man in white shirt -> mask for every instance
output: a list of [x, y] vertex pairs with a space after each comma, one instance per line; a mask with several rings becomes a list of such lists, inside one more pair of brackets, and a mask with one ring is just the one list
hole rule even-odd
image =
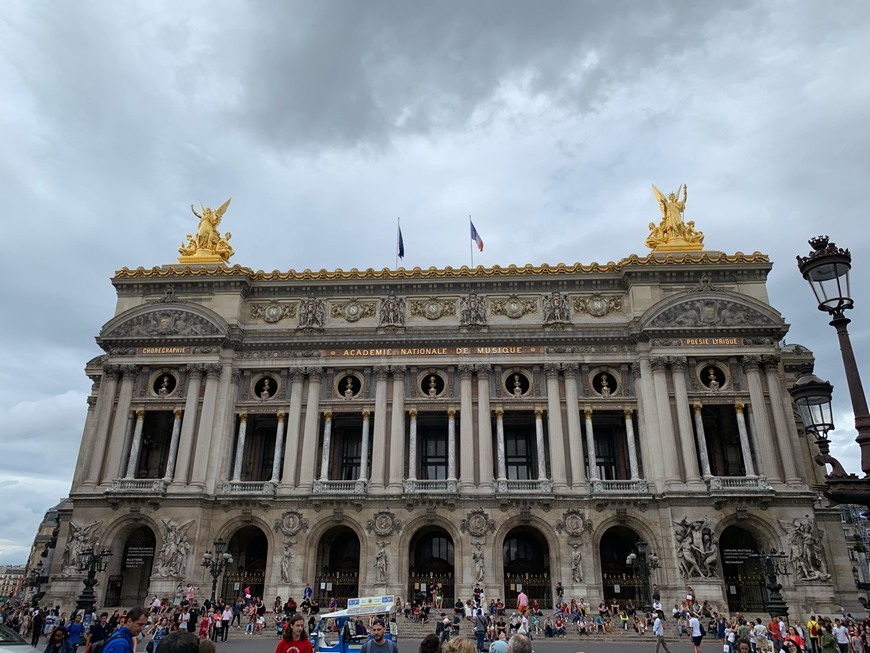
[[762, 623], [761, 618], [757, 618], [756, 623], [753, 627], [753, 632], [755, 636], [756, 642], [755, 650], [759, 653], [766, 653], [768, 650], [768, 628]]
[[660, 609], [656, 614], [656, 618], [654, 622], [653, 629], [657, 641], [656, 648], [656, 653], [659, 653], [660, 648], [664, 649], [665, 653], [670, 653], [670, 652], [664, 637], [664, 632], [663, 613]]
[[848, 653], [849, 647], [849, 636], [846, 627], [842, 624], [841, 620], [837, 618], [833, 627], [832, 631], [836, 639], [840, 652], [841, 653]]
[[701, 629], [701, 624], [695, 612], [693, 612], [689, 622], [690, 635], [693, 643], [694, 653], [701, 653], [701, 643], [703, 636]]

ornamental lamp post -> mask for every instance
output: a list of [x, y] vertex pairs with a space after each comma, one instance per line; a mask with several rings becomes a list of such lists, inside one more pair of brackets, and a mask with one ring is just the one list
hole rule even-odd
[[643, 580], [643, 594], [642, 598], [644, 603], [642, 607], [645, 610], [651, 610], [650, 593], [650, 588], [651, 572], [659, 568], [660, 564], [660, 558], [653, 552], [646, 556], [647, 543], [643, 539], [639, 539], [634, 545], [635, 551], [630, 552], [627, 556], [625, 562], [626, 566], [630, 567], [635, 575], [640, 575]]
[[[870, 414], [847, 327], [851, 320], [845, 316], [845, 311], [853, 308], [854, 304], [850, 291], [851, 254], [848, 249], [839, 248], [824, 235], [808, 240], [812, 250], [806, 257], [797, 256], [797, 262], [800, 272], [810, 285], [820, 310], [832, 316], [830, 323], [837, 332], [858, 435], [856, 441], [861, 451], [861, 466], [866, 478], [846, 474], [841, 465], [825, 450], [820, 449], [820, 455], [815, 457], [817, 462], [822, 458], [834, 467], [832, 473], [826, 476], [826, 494], [834, 503], [854, 503], [870, 505]], [[830, 408], [830, 394], [832, 387], [816, 377], [809, 378], [801, 385], [804, 375], [791, 391], [805, 421], [805, 427], [827, 446], [827, 433], [834, 428]]]
[[86, 573], [86, 578], [82, 581], [85, 586], [77, 601], [76, 609], [83, 611], [85, 615], [93, 612], [96, 601], [96, 594], [93, 588], [99, 583], [96, 579], [96, 573], [105, 571], [109, 558], [114, 554], [106, 548], [97, 553], [96, 548], [99, 544], [95, 543], [94, 545], [81, 551], [78, 561], [78, 571]]
[[207, 569], [212, 577], [212, 586], [211, 601], [213, 605], [216, 601], [217, 579], [223, 574], [227, 567], [233, 564], [233, 560], [232, 555], [228, 552], [224, 552], [226, 543], [221, 537], [213, 542], [215, 554], [210, 551], [204, 552], [201, 565]]
[[789, 609], [781, 594], [782, 586], [777, 579], [779, 575], [789, 575], [786, 554], [771, 547], [769, 552], [761, 555], [765, 575], [767, 579], [768, 598], [766, 607], [769, 615], [773, 617], [788, 617]]

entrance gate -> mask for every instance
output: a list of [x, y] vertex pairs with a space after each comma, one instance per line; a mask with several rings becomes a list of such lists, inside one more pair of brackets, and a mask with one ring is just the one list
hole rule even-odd
[[749, 531], [737, 526], [729, 526], [721, 533], [719, 546], [728, 607], [731, 612], [763, 612], [767, 604], [768, 596], [762, 562], [759, 554], [761, 550], [756, 539]]

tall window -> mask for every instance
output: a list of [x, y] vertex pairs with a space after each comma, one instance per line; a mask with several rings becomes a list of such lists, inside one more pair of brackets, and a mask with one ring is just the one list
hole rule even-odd
[[429, 425], [420, 425], [418, 429], [421, 454], [420, 467], [421, 479], [426, 480], [443, 480], [447, 478], [448, 456], [448, 448], [446, 428]]
[[534, 453], [535, 449], [533, 434], [526, 425], [505, 425], [505, 457], [507, 478], [511, 480], [528, 480], [534, 478]]
[[358, 479], [360, 474], [361, 454], [361, 432], [358, 437], [349, 437], [350, 434], [345, 430], [341, 443], [340, 480], [354, 480]]

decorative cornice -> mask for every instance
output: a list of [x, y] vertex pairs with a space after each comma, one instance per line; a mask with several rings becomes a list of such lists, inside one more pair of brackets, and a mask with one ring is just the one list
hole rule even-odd
[[699, 252], [695, 253], [675, 253], [641, 256], [633, 254], [617, 262], [566, 265], [562, 262], [556, 265], [494, 266], [490, 268], [479, 266], [473, 269], [466, 266], [456, 269], [449, 267], [444, 268], [382, 269], [320, 270], [315, 272], [311, 270], [281, 272], [277, 270], [269, 272], [236, 265], [230, 267], [216, 266], [212, 267], [170, 266], [131, 269], [124, 267], [115, 273], [115, 279], [186, 277], [244, 277], [252, 281], [360, 280], [420, 279], [519, 276], [540, 276], [585, 273], [613, 273], [632, 267], [660, 267], [677, 264], [686, 265], [719, 264], [770, 263], [770, 258], [758, 251], [748, 255], [741, 252], [730, 255], [720, 252]]

